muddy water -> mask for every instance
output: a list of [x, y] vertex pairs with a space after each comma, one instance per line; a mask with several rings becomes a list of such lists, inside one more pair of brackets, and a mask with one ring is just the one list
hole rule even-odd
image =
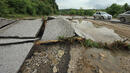
[[76, 33], [80, 36], [87, 39], [91, 39], [98, 42], [103, 42], [112, 43], [112, 42], [117, 40], [121, 40], [121, 39], [118, 34], [115, 33], [114, 30], [106, 28], [107, 27], [96, 27], [95, 25], [88, 21], [82, 21], [74, 20], [72, 23], [72, 27], [74, 28]]

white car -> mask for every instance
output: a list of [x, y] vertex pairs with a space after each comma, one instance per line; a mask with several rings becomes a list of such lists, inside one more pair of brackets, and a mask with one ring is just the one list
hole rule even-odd
[[122, 22], [130, 22], [130, 11], [128, 11], [122, 14], [118, 15], [118, 19]]
[[94, 19], [96, 19], [107, 20], [111, 20], [112, 19], [112, 15], [109, 14], [105, 12], [97, 12], [93, 15]]

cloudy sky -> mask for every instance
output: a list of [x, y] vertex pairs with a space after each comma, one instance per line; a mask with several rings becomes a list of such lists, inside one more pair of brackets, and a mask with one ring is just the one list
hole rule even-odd
[[130, 4], [130, 0], [56, 0], [57, 3], [60, 9], [66, 9], [70, 8], [79, 9], [81, 7], [85, 9], [100, 9], [105, 8], [109, 6], [113, 3], [121, 4], [121, 5], [125, 3], [126, 3]]

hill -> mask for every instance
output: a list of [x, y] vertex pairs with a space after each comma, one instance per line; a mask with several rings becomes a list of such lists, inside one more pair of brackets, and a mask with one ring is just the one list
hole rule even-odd
[[0, 15], [1, 17], [6, 16], [15, 15], [15, 14], [30, 15], [47, 15], [57, 13], [58, 7], [58, 6], [55, 1], [56, 0], [0, 0], [0, 6], [1, 4], [0, 9]]

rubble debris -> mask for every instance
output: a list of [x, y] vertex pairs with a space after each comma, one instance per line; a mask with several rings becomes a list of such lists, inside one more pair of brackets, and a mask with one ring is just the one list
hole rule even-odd
[[53, 68], [53, 73], [57, 73], [58, 71], [55, 65]]
[[[70, 56], [69, 55], [69, 49], [70, 51], [69, 43], [64, 43], [58, 44], [58, 43], [56, 44], [52, 45], [54, 44], [47, 46], [49, 45], [36, 45], [31, 49], [34, 49], [33, 55], [29, 58], [25, 60], [25, 61], [19, 72], [20, 73], [31, 73], [36, 69], [37, 69], [37, 73], [67, 73], [68, 65]], [[32, 70], [29, 72], [24, 71], [28, 69], [28, 68]], [[37, 64], [39, 65], [36, 65]]]
[[59, 50], [58, 53], [58, 57], [60, 58], [64, 55], [64, 51], [63, 50]]

